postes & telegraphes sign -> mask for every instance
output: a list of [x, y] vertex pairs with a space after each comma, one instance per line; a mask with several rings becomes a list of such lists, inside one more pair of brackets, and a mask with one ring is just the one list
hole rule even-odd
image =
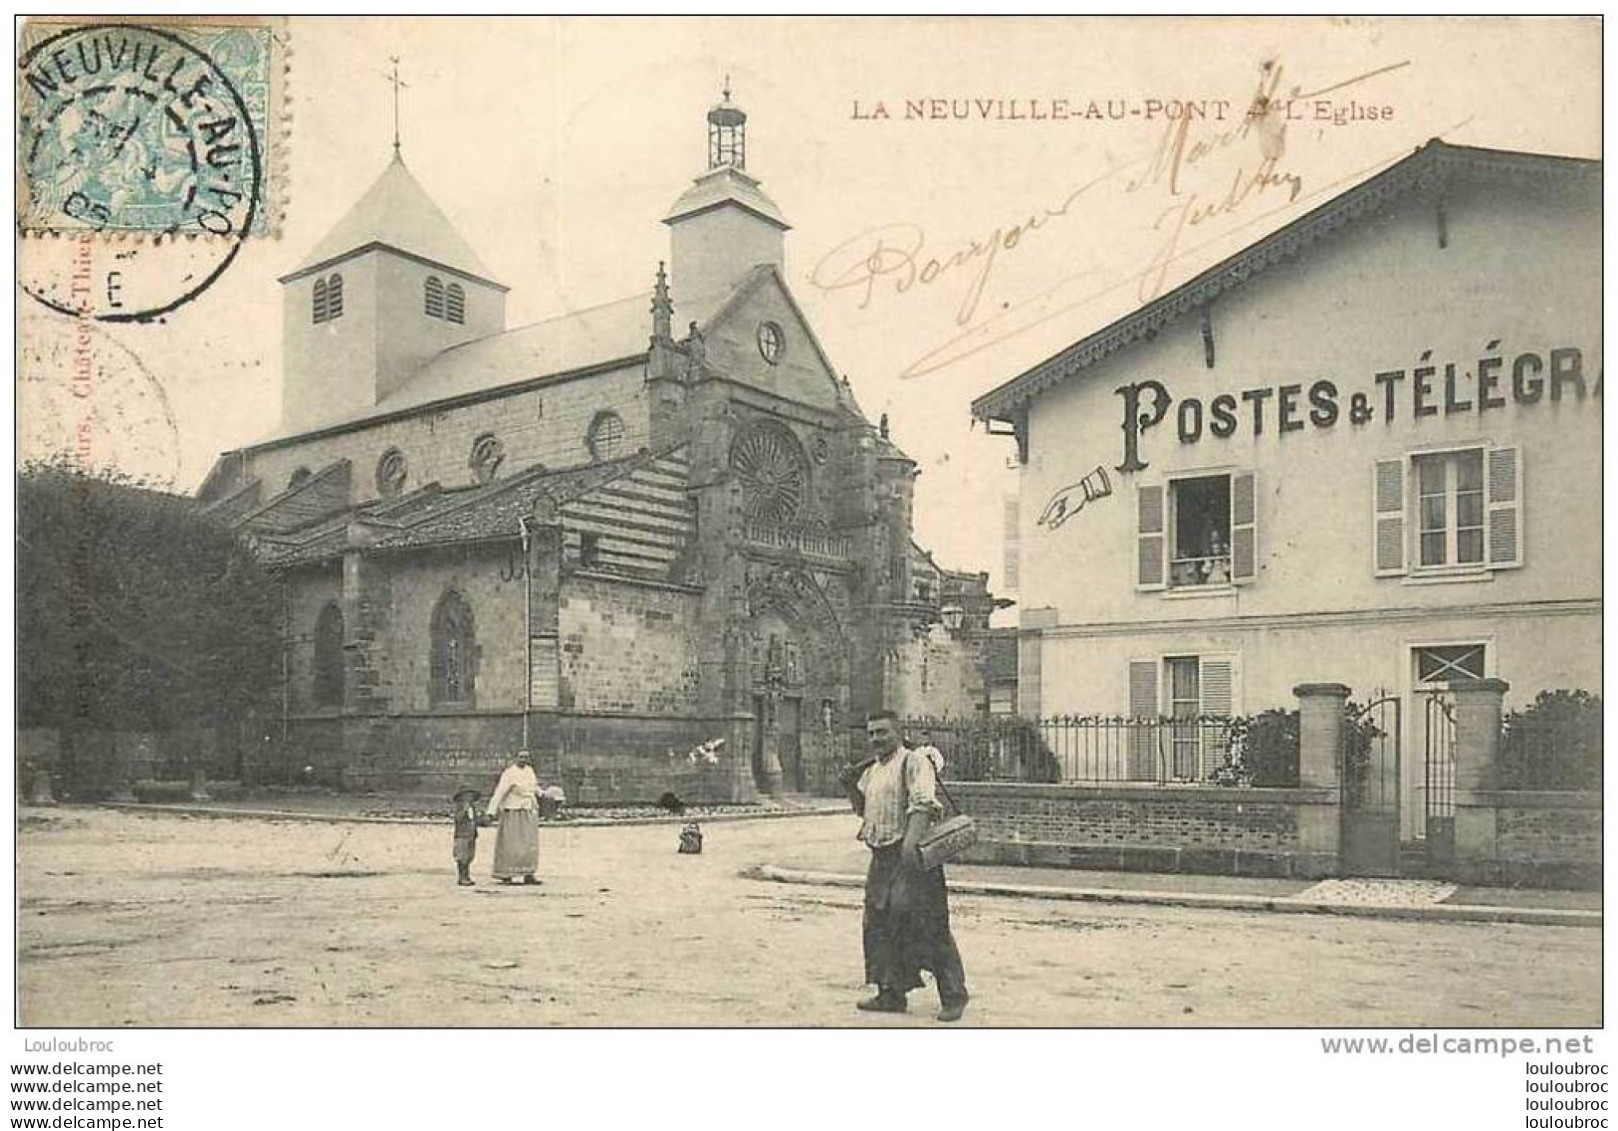
[[1410, 419], [1484, 412], [1501, 408], [1601, 396], [1602, 374], [1598, 371], [1587, 381], [1583, 351], [1576, 347], [1556, 347], [1545, 353], [1525, 351], [1508, 360], [1495, 340], [1470, 371], [1455, 362], [1435, 363], [1428, 350], [1411, 369], [1391, 369], [1374, 374], [1374, 388], [1346, 392], [1330, 379], [1250, 388], [1209, 398], [1175, 397], [1159, 380], [1149, 379], [1119, 386], [1114, 391], [1123, 400], [1123, 459], [1115, 468], [1123, 474], [1144, 470], [1149, 464], [1139, 456], [1142, 434], [1163, 425], [1173, 409], [1173, 425], [1181, 444], [1197, 444], [1207, 436], [1224, 439], [1246, 429], [1255, 437], [1336, 426], [1345, 416], [1351, 426], [1364, 426], [1378, 418], [1388, 426], [1408, 415]]

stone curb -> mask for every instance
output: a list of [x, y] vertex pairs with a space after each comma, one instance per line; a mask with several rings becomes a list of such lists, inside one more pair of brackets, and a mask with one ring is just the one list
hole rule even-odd
[[[225, 818], [335, 823], [388, 824], [426, 826], [444, 826], [447, 822], [445, 818], [419, 817], [397, 817], [309, 813], [293, 811], [244, 809], [190, 805], [168, 805], [131, 802], [102, 802], [90, 807], [116, 809], [134, 812]], [[847, 815], [846, 806], [838, 809], [773, 810], [754, 813], [730, 813], [696, 816], [648, 816], [617, 819], [593, 817], [541, 822], [541, 828], [619, 827], [682, 824], [693, 822], [704, 824], [836, 815]]]
[[[1407, 920], [1478, 922], [1602, 928], [1602, 912], [1575, 909], [1525, 908], [1446, 904], [1381, 906], [1370, 904], [1332, 903], [1284, 896], [1276, 897], [1237, 894], [1077, 888], [956, 879], [948, 884], [952, 894], [1006, 896], [1049, 900], [1273, 912]], [[858, 888], [863, 887], [864, 878], [857, 875], [793, 869], [763, 863], [742, 871], [747, 878], [781, 883]]]

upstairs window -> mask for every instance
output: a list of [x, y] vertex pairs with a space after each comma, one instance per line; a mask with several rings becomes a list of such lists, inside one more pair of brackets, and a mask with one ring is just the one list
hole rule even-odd
[[1489, 570], [1519, 567], [1522, 563], [1521, 459], [1518, 447], [1490, 448], [1481, 446], [1415, 454], [1376, 462], [1373, 468], [1373, 567], [1376, 576], [1462, 574], [1485, 574]]
[[463, 324], [465, 320], [465, 294], [463, 288], [458, 284], [452, 283], [447, 286], [445, 294], [445, 316], [448, 321], [458, 324]]
[[1137, 587], [1144, 590], [1214, 588], [1251, 582], [1256, 575], [1257, 537], [1255, 476], [1250, 472], [1174, 478], [1167, 485], [1144, 485], [1137, 489]]
[[1417, 498], [1417, 565], [1424, 568], [1451, 565], [1481, 565], [1484, 560], [1483, 452], [1474, 448], [1469, 451], [1419, 456], [1412, 460]]
[[313, 288], [312, 307], [312, 320], [316, 325], [329, 319], [329, 305], [328, 286], [325, 278], [320, 278], [315, 281]]
[[426, 316], [442, 319], [445, 315], [445, 293], [443, 284], [440, 279], [435, 276], [429, 276], [425, 283], [424, 308]]

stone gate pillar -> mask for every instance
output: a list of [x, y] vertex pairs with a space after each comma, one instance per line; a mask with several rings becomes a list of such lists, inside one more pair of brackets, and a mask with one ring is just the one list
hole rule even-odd
[[1308, 791], [1297, 806], [1298, 836], [1297, 868], [1300, 875], [1315, 876], [1337, 874], [1342, 850], [1341, 763], [1345, 704], [1352, 690], [1341, 683], [1312, 683], [1298, 685], [1292, 690], [1299, 703], [1299, 792]]
[[1486, 883], [1501, 882], [1498, 856], [1498, 797], [1495, 793], [1500, 777], [1498, 770], [1504, 693], [1510, 688], [1506, 681], [1494, 678], [1455, 682], [1448, 687], [1455, 706], [1454, 757], [1455, 820], [1454, 829], [1454, 858], [1455, 878]]
[[1296, 686], [1292, 691], [1299, 701], [1300, 719], [1300, 787], [1339, 789], [1341, 782], [1341, 754], [1344, 708], [1352, 689], [1340, 683], [1310, 683]]

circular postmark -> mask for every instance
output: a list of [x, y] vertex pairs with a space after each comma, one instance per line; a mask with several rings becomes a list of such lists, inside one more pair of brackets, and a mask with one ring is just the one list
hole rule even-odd
[[[114, 322], [153, 321], [199, 296], [231, 265], [252, 228], [262, 191], [263, 167], [260, 142], [246, 103], [224, 67], [178, 34], [154, 26], [95, 24], [65, 29], [27, 47], [19, 59], [19, 161], [23, 195], [19, 224], [25, 233], [42, 233], [19, 257], [19, 279], [26, 294], [59, 313]], [[85, 281], [74, 244], [90, 235], [114, 250], [96, 275]]]
[[67, 318], [42, 312], [21, 314], [18, 325], [17, 436], [19, 463], [68, 461], [86, 468], [111, 468], [161, 487], [172, 487], [180, 470], [181, 447], [178, 428], [165, 388], [130, 349], [89, 318]]

